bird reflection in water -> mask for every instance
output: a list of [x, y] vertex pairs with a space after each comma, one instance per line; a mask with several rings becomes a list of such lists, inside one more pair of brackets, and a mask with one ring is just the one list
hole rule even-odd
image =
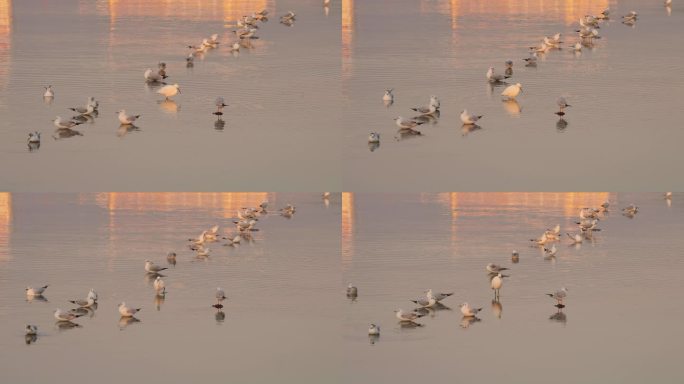
[[56, 140], [65, 139], [70, 138], [76, 136], [82, 136], [84, 135], [80, 132], [72, 129], [67, 128], [65, 129], [57, 129], [53, 135], [52, 137]]
[[33, 295], [31, 296], [27, 296], [26, 301], [30, 303], [34, 301], [43, 302], [48, 302], [47, 298], [42, 295]]
[[122, 316], [119, 321], [119, 326], [120, 330], [124, 330], [127, 327], [133, 324], [135, 324], [141, 322], [140, 320], [134, 317], [128, 317]]
[[398, 141], [414, 138], [423, 135], [420, 131], [409, 128], [405, 128], [407, 129], [399, 129], [395, 138]]
[[155, 302], [155, 307], [157, 311], [160, 311], [162, 305], [165, 301], [165, 294], [156, 294], [155, 297], [154, 304]]
[[436, 111], [430, 114], [426, 114], [413, 117], [411, 120], [418, 122], [422, 124], [427, 124], [436, 125], [440, 116], [440, 112], [441, 111], [437, 110]]
[[29, 152], [37, 151], [40, 147], [40, 142], [30, 142], [27, 144]]
[[27, 345], [28, 345], [32, 344], [36, 342], [38, 338], [37, 334], [28, 334], [26, 335], [25, 336], [25, 341]]
[[173, 114], [177, 113], [180, 109], [180, 105], [179, 105], [174, 101], [170, 99], [167, 99], [163, 100], [157, 101], [162, 111], [167, 112], [165, 113]]
[[217, 324], [220, 324], [224, 322], [226, 317], [225, 312], [219, 309], [215, 314], [215, 319]]
[[462, 127], [462, 136], [464, 137], [471, 133], [472, 132], [478, 131], [482, 129], [482, 127], [476, 124], [464, 124]]
[[399, 324], [401, 329], [412, 329], [421, 327], [425, 326], [423, 324], [411, 321], [400, 321]]
[[556, 123], [556, 128], [558, 132], [564, 132], [564, 131], [568, 125], [568, 122], [562, 117], [560, 117], [558, 121]]
[[369, 341], [370, 344], [373, 345], [377, 342], [379, 341], [380, 335], [374, 334], [376, 335], [368, 335]]
[[437, 312], [442, 311], [450, 311], [453, 309], [452, 308], [445, 305], [440, 302], [437, 302], [436, 304], [431, 307], [423, 307], [417, 308], [413, 311], [423, 316], [425, 316], [430, 315], [431, 319], [435, 317]]
[[217, 120], [214, 123], [214, 129], [218, 131], [223, 131], [225, 126], [225, 121], [219, 116]]
[[553, 313], [549, 318], [549, 320], [564, 324], [565, 325], [567, 322], [567, 318], [566, 314], [562, 311], [562, 308], [558, 308], [557, 312]]
[[58, 321], [54, 324], [59, 331], [63, 331], [75, 328], [78, 328], [82, 326], [80, 325], [70, 321]]
[[492, 300], [491, 305], [492, 311], [495, 317], [501, 319], [502, 315], [502, 305], [499, 300]]
[[140, 128], [134, 125], [130, 124], [121, 124], [117, 131], [117, 136], [119, 137], [123, 137], [127, 135], [128, 133], [140, 131]]
[[380, 142], [369, 142], [368, 145], [369, 150], [372, 152], [373, 152], [380, 147]]
[[463, 316], [461, 320], [460, 326], [465, 329], [469, 328], [471, 325], [481, 321], [482, 320], [475, 316]]
[[514, 99], [509, 99], [511, 100], [506, 100], [502, 102], [505, 111], [511, 116], [515, 117], [519, 117], [521, 113], [522, 109], [518, 102]]

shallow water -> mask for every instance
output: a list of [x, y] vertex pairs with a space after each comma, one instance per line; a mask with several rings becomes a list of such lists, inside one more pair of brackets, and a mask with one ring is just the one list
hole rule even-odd
[[[684, 55], [678, 40], [684, 31], [684, 7], [676, 3], [668, 14], [660, 1], [558, 1], [554, 0], [510, 1], [385, 0], [371, 1], [348, 1], [348, 11], [343, 13], [343, 37], [342, 94], [344, 105], [344, 188], [351, 191], [402, 191], [411, 192], [452, 190], [483, 191], [614, 190], [651, 191], [655, 185], [683, 188], [682, 180], [672, 179], [683, 159], [680, 143], [684, 137], [679, 93], [684, 79], [677, 75]], [[568, 49], [549, 52], [535, 69], [523, 67], [528, 48], [544, 37], [562, 31], [565, 41], [575, 43], [578, 18], [588, 13], [597, 14], [609, 6], [616, 18], [600, 26], [601, 39], [577, 56]], [[441, 115], [437, 123], [420, 126], [423, 137], [399, 138], [393, 117], [414, 117], [410, 107], [426, 105], [431, 94], [441, 98]], [[503, 87], [490, 88], [484, 76], [490, 65], [502, 73], [506, 59], [514, 60], [513, 76], [507, 81], [523, 83], [523, 92], [516, 103], [503, 103], [500, 97]], [[477, 131], [464, 132], [459, 116], [463, 109], [484, 116]], [[556, 98], [564, 94], [572, 108], [567, 109], [566, 126], [558, 125]], [[634, 28], [622, 24], [618, 17], [634, 9], [640, 16]], [[371, 130], [381, 133], [381, 146], [370, 152], [366, 137]], [[386, 109], [381, 99], [385, 88], [394, 88], [395, 103]]]
[[[296, 191], [340, 190], [339, 151], [341, 128], [339, 121], [340, 35], [340, 6], [334, 3], [327, 16], [319, 0], [293, 1], [289, 0], [163, 1], [159, 0], [83, 1], [0, 0], [0, 130], [3, 134], [0, 143], [0, 178], [4, 191], [116, 191], [261, 190]], [[238, 56], [232, 55], [225, 44], [197, 59], [193, 68], [186, 68], [187, 45], [201, 43], [202, 38], [218, 32], [222, 43], [233, 42], [236, 18], [265, 8], [274, 16], [260, 27], [251, 49], [242, 48]], [[52, 120], [58, 115], [68, 119], [73, 113], [66, 108], [84, 105], [89, 95], [100, 101], [100, 114], [93, 122], [76, 127], [84, 135], [55, 140]], [[142, 74], [162, 61], [168, 63], [168, 83], [179, 83], [182, 92], [171, 102], [162, 103], [155, 87], [146, 85]], [[115, 111], [122, 109], [142, 116], [137, 124], [139, 131], [121, 129]], [[26, 145], [27, 133], [41, 130], [43, 141], [38, 151], [29, 152]], [[224, 109], [223, 126], [216, 124], [214, 99], [222, 95], [230, 106]], [[278, 17], [291, 9], [299, 15], [292, 28], [280, 24]], [[43, 103], [43, 86], [53, 85], [56, 96], [50, 105]]]
[[[356, 301], [347, 301], [344, 317], [342, 351], [345, 357], [345, 382], [479, 382], [536, 383], [573, 383], [585, 381], [636, 383], [652, 380], [670, 383], [683, 381], [678, 352], [684, 333], [679, 323], [684, 313], [677, 293], [681, 284], [684, 214], [680, 193], [668, 207], [661, 194], [462, 193], [408, 195], [402, 194], [345, 194], [342, 207], [342, 262], [344, 279], [357, 285], [360, 293]], [[593, 242], [569, 247], [567, 237], [559, 243], [555, 261], [548, 260], [527, 240], [540, 235], [546, 228], [561, 224], [562, 231], [576, 231], [575, 221], [580, 207], [597, 206], [608, 198], [616, 208], [635, 202], [641, 211], [631, 220], [614, 208], [601, 221]], [[439, 310], [419, 320], [425, 326], [414, 329], [400, 328], [392, 310], [414, 308], [409, 299], [419, 296], [427, 289], [456, 293], [442, 302], [452, 310]], [[501, 290], [498, 309], [484, 268], [490, 261], [511, 268]], [[483, 309], [479, 321], [465, 327], [458, 305], [465, 301]], [[564, 286], [569, 290], [563, 315], [558, 315], [552, 299], [543, 295]], [[381, 325], [381, 337], [372, 345], [365, 331], [372, 322]], [[519, 263], [511, 263], [511, 250], [520, 251]]]
[[[170, 382], [207, 381], [219, 378], [242, 383], [293, 382], [321, 382], [335, 374], [339, 368], [338, 349], [341, 302], [334, 299], [340, 291], [339, 253], [340, 195], [333, 194], [327, 207], [318, 194], [251, 193], [167, 194], [104, 194], [0, 194], [0, 347], [0, 369], [4, 383], [69, 382], [91, 378], [99, 382], [121, 382], [121, 375], [134, 375], [133, 381]], [[226, 225], [239, 207], [259, 205], [265, 199], [275, 208], [292, 202], [298, 210], [290, 220], [275, 214], [260, 218], [253, 241], [234, 248], [211, 243], [212, 255], [201, 261], [187, 247], [187, 239], [214, 224]], [[59, 330], [52, 315], [55, 308], [71, 309], [68, 299], [83, 298], [92, 286], [100, 293], [99, 305], [93, 316], [76, 319], [81, 328]], [[154, 291], [143, 269], [146, 258], [166, 267], [167, 298], [157, 304]], [[142, 309], [133, 325], [121, 323], [116, 305], [122, 301]], [[44, 296], [48, 301], [26, 302], [25, 286], [50, 284]], [[224, 320], [218, 322], [213, 305], [216, 286], [226, 289]], [[23, 333], [25, 323], [37, 324], [40, 333], [35, 343], [26, 346]], [[178, 252], [175, 266], [166, 262], [166, 253], [171, 250]]]

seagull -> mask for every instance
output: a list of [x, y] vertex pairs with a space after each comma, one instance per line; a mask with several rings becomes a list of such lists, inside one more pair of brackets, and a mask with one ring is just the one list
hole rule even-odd
[[158, 275], [153, 283], [153, 286], [157, 294], [161, 296], [165, 295], [166, 291], [165, 286], [165, 282], [161, 279], [160, 275], [159, 277]]
[[580, 52], [582, 50], [582, 46], [580, 42], [576, 42], [573, 46], [573, 50], [576, 52]]
[[622, 209], [622, 211], [626, 213], [626, 214], [633, 215], [637, 213], [638, 212], [638, 208], [636, 205], [632, 204], [629, 205], [629, 206]]
[[487, 70], [486, 76], [487, 80], [491, 83], [497, 83], [504, 82], [502, 81], [510, 76], [495, 74], [494, 69], [494, 67], [489, 67], [488, 72]]
[[391, 89], [386, 89], [384, 94], [382, 98], [383, 100], [384, 101], [389, 102], [393, 102], [394, 98], [393, 91], [393, 89], [389, 88]]
[[519, 260], [519, 254], [517, 250], [513, 250], [511, 256], [512, 262], [517, 263]]
[[480, 115], [472, 115], [468, 113], [467, 109], [465, 109], [460, 113], [460, 118], [464, 125], [475, 125], [478, 120], [484, 116]]
[[125, 109], [121, 109], [123, 110], [118, 111], [118, 118], [122, 125], [133, 125], [133, 123], [142, 115], [127, 115]]
[[62, 321], [69, 322], [77, 318], [83, 316], [80, 314], [76, 314], [62, 310], [63, 309], [56, 309], [54, 313], [54, 317], [59, 321]]
[[146, 259], [145, 264], [145, 271], [149, 273], [156, 274], [160, 272], [161, 271], [168, 269], [169, 268], [164, 267], [160, 267], [156, 265], [152, 262]]
[[212, 114], [217, 115], [223, 115], [222, 109], [227, 106], [229, 105], [225, 104], [224, 99], [223, 97], [217, 97], [215, 101], [215, 106], [217, 107], [217, 111]]
[[26, 288], [26, 295], [29, 296], [41, 296], [48, 287], [48, 285], [46, 285], [38, 288], [34, 288], [30, 287], [30, 286]]
[[561, 288], [561, 289], [553, 293], [549, 293], [545, 295], [551, 297], [557, 301], [557, 306], [564, 306], [563, 302], [567, 295], [568, 290], [564, 287]]
[[483, 308], [473, 308], [466, 302], [460, 305], [461, 313], [466, 317], [475, 317], [479, 311], [480, 312]]
[[380, 141], [380, 134], [377, 132], [371, 132], [368, 137], [368, 142], [371, 143], [379, 143]]
[[397, 126], [401, 129], [411, 129], [419, 125], [423, 124], [423, 122], [419, 122], [412, 120], [406, 119], [400, 116], [399, 116], [394, 119], [396, 123]]
[[413, 312], [405, 312], [401, 309], [399, 309], [394, 311], [397, 319], [403, 322], [412, 322], [419, 318], [424, 316], [424, 315]]
[[529, 57], [522, 59], [527, 62], [526, 66], [536, 66], [537, 64], [537, 57], [536, 53], [532, 52], [531, 52]]
[[520, 83], [516, 83], [516, 84], [508, 86], [501, 94], [503, 96], [507, 99], [510, 100], [515, 100], [516, 96], [518, 96], [522, 91], [522, 86]]
[[53, 121], [54, 126], [58, 128], [59, 129], [69, 129], [77, 125], [81, 124], [82, 123], [68, 120], [64, 120], [59, 116], [57, 116]]
[[126, 306], [125, 302], [123, 302], [119, 304], [118, 309], [122, 317], [132, 317], [138, 312], [142, 309], [140, 308], [135, 309]]
[[633, 22], [637, 20], [637, 12], [633, 11], [630, 11], [630, 13], [622, 17], [623, 18], [623, 22]]
[[159, 72], [154, 72], [151, 68], [147, 68], [144, 74], [145, 81], [151, 83], [162, 82], [164, 78]]
[[454, 292], [446, 293], [433, 293], [432, 289], [428, 289], [426, 292], [426, 297], [429, 298], [433, 298], [438, 302], [454, 294]]
[[357, 287], [353, 286], [352, 283], [349, 283], [346, 292], [348, 297], [355, 297], [358, 295], [358, 291]]
[[77, 305], [81, 308], [89, 308], [91, 307], [96, 303], [94, 299], [90, 297], [89, 296], [86, 300], [82, 300], [78, 299], [74, 300], [69, 300], [69, 302]]
[[179, 86], [176, 82], [175, 84], [170, 85], [166, 85], [158, 90], [157, 89], [157, 93], [163, 95], [165, 98], [165, 100], [169, 100], [169, 98], [178, 94], [181, 93]]
[[499, 297], [500, 288], [502, 287], [503, 281], [503, 275], [499, 272], [491, 281], [490, 283], [491, 287], [495, 292], [495, 297]]
[[380, 326], [379, 326], [375, 324], [370, 324], [370, 326], [368, 332], [369, 335], [380, 335]]
[[45, 87], [45, 91], [43, 97], [48, 98], [53, 98], [54, 96], [54, 92], [51, 85], [47, 85], [49, 86]]
[[217, 290], [216, 291], [215, 298], [217, 299], [217, 303], [219, 303], [223, 301], [227, 298], [223, 289], [219, 287], [215, 289]]
[[283, 21], [292, 21], [294, 20], [296, 15], [293, 11], [289, 11], [288, 13], [280, 17], [280, 20]]
[[672, 0], [665, 0], [664, 5], [666, 7], [670, 7], [672, 4]]
[[672, 192], [667, 192], [664, 194], [664, 198], [670, 200], [668, 199], [672, 199]]
[[414, 111], [418, 112], [422, 115], [430, 115], [436, 112], [437, 112], [437, 108], [435, 105], [431, 104], [427, 106], [425, 106], [410, 108]]
[[603, 212], [607, 212], [610, 205], [610, 202], [608, 201], [604, 201], [600, 206], [600, 210]]
[[428, 297], [424, 298], [418, 298], [415, 300], [409, 300], [412, 302], [422, 307], [432, 307], [437, 304], [437, 302], [434, 297]]
[[37, 335], [37, 326], [33, 325], [27, 324], [25, 328], [25, 334], [28, 336], [33, 336]]
[[159, 62], [158, 65], [158, 74], [164, 79], [168, 77], [166, 74], [166, 63], [164, 62]]
[[565, 115], [564, 109], [571, 106], [572, 105], [567, 104], [567, 102], [565, 98], [561, 96], [557, 100], [557, 105], [560, 107], [559, 112], [556, 112], [557, 115], [561, 116]]
[[27, 143], [32, 144], [40, 143], [40, 132], [36, 131], [37, 132], [29, 133], [28, 136]]
[[486, 270], [490, 273], [498, 274], [499, 273], [504, 270], [508, 270], [508, 268], [502, 267], [499, 265], [493, 263], [489, 263], [486, 267]]
[[87, 296], [87, 300], [92, 299], [93, 299], [96, 303], [98, 299], [98, 295], [96, 291], [92, 288], [91, 288]]

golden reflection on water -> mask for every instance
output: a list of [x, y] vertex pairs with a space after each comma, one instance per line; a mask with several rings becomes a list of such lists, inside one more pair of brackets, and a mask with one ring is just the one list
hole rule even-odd
[[353, 236], [353, 229], [355, 217], [354, 216], [354, 193], [350, 192], [343, 192], [341, 196], [342, 208], [341, 215], [342, 219], [341, 228], [342, 232], [341, 237], [342, 260], [343, 266], [350, 264], [353, 260], [354, 254], [353, 243], [354, 245]]
[[216, 21], [221, 20], [233, 23], [239, 18], [266, 9], [272, 14], [275, 13], [276, 1], [272, 0], [153, 0], [108, 0], [106, 9], [100, 6], [95, 7], [98, 12], [106, 11], [110, 18], [110, 23], [115, 24], [118, 18], [141, 17], [174, 18], [175, 19], [195, 21]]
[[0, 90], [4, 89], [9, 76], [11, 51], [12, 14], [12, 0], [0, 0]]
[[491, 0], [487, 1], [475, 0], [421, 0], [420, 9], [422, 13], [434, 12], [445, 15], [450, 17], [452, 30], [457, 30], [459, 18], [482, 14], [491, 15], [514, 15], [519, 14], [544, 16], [546, 20], [559, 20], [568, 25], [578, 22], [579, 18], [588, 14], [597, 14], [605, 9], [616, 5], [616, 1], [602, 0]]
[[342, 44], [342, 73], [343, 77], [347, 77], [351, 76], [353, 55], [352, 49], [354, 26], [354, 0], [342, 0], [341, 9], [341, 32], [342, 34], [341, 38]]
[[12, 197], [10, 193], [4, 192], [0, 192], [0, 262], [6, 261], [10, 260], [9, 243], [11, 226], [12, 216]]
[[[580, 209], [586, 207], [597, 207], [606, 201], [616, 201], [616, 196], [606, 192], [584, 193], [521, 193], [517, 192], [507, 193], [471, 193], [450, 192], [446, 193], [423, 193], [418, 196], [418, 201], [427, 204], [437, 203], [448, 209], [450, 217], [450, 237], [451, 249], [455, 256], [458, 247], [459, 217], [471, 217], [496, 216], [509, 207], [516, 207], [524, 209], [532, 209], [559, 210], [567, 218], [574, 218], [578, 217]], [[353, 193], [342, 193], [342, 234], [341, 239], [342, 261], [345, 266], [353, 261], [354, 253], [354, 243], [355, 207]], [[528, 224], [544, 228], [550, 223], [542, 222], [536, 222], [527, 220]]]

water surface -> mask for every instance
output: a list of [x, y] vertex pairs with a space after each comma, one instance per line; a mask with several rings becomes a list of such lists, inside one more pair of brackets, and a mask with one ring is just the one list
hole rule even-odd
[[[678, 297], [684, 245], [680, 235], [684, 228], [682, 195], [676, 195], [669, 207], [660, 194], [623, 194], [603, 193], [581, 194], [530, 193], [362, 194], [345, 194], [342, 209], [342, 263], [344, 280], [359, 286], [358, 300], [347, 301], [344, 316], [342, 349], [346, 363], [344, 371], [345, 382], [480, 382], [533, 383], [570, 383], [583, 382], [638, 383], [651, 380], [672, 384], [683, 379], [678, 351], [684, 334], [679, 322], [684, 313]], [[597, 206], [608, 198], [617, 208], [635, 202], [641, 210], [633, 219], [622, 216], [616, 208], [602, 218], [593, 242], [568, 247], [568, 238], [560, 242], [555, 260], [548, 260], [527, 240], [540, 235], [544, 229], [560, 224], [563, 231], [575, 231], [574, 222], [580, 207]], [[429, 288], [443, 292], [456, 292], [442, 302], [451, 309], [437, 310], [419, 321], [425, 326], [414, 329], [400, 327], [392, 311], [399, 308], [414, 309], [410, 300]], [[490, 261], [510, 268], [498, 302], [494, 303], [485, 267]], [[483, 309], [478, 323], [464, 323], [458, 305], [465, 301]], [[560, 315], [546, 294], [564, 286], [569, 290], [566, 307]], [[382, 326], [380, 339], [371, 344], [366, 332], [371, 322]], [[519, 250], [519, 263], [511, 263], [511, 250]]]
[[[133, 381], [176, 382], [223, 380], [248, 383], [288, 382], [322, 382], [337, 374], [339, 367], [339, 318], [342, 302], [331, 299], [340, 293], [339, 253], [340, 213], [339, 195], [333, 195], [326, 207], [319, 194], [223, 193], [201, 194], [0, 194], [0, 324], [0, 368], [4, 382], [21, 383], [50, 382], [72, 382], [89, 378], [105, 383], [121, 382], [121, 375], [135, 375]], [[291, 220], [274, 214], [260, 218], [253, 241], [234, 248], [211, 242], [212, 256], [200, 260], [187, 248], [188, 238], [215, 224], [229, 226], [237, 208], [256, 205], [267, 199], [273, 208], [292, 203], [298, 208]], [[92, 286], [101, 296], [95, 315], [77, 319], [80, 329], [57, 329], [52, 313], [55, 308], [71, 309], [68, 299], [84, 297]], [[167, 298], [159, 302], [143, 269], [146, 258], [166, 267]], [[136, 323], [121, 323], [116, 305], [122, 301], [142, 309]], [[26, 285], [51, 284], [44, 295], [47, 301], [27, 302], [24, 292]], [[221, 319], [212, 306], [217, 285], [224, 288], [228, 297]], [[26, 322], [39, 326], [38, 340], [27, 346], [22, 331]], [[176, 265], [167, 264], [166, 252], [177, 251]]]
[[[337, 146], [341, 132], [339, 121], [339, 42], [340, 16], [339, 5], [333, 4], [327, 14], [319, 1], [260, 0], [192, 1], [131, 0], [105, 1], [68, 0], [55, 2], [2, 0], [0, 4], [0, 153], [2, 189], [16, 191], [135, 191], [242, 190], [315, 191], [340, 189], [340, 171], [335, 168], [340, 154]], [[76, 128], [82, 135], [59, 139], [51, 122], [56, 116], [72, 117], [67, 108], [85, 104], [88, 95], [100, 101], [100, 112], [97, 118]], [[231, 54], [225, 43], [234, 42], [235, 19], [266, 8], [274, 17], [261, 25], [251, 49], [242, 48], [238, 56]], [[179, 83], [182, 92], [169, 103], [154, 92], [160, 87], [146, 85], [142, 74], [162, 61], [167, 63], [168, 83]], [[186, 68], [187, 45], [199, 43], [214, 32], [224, 44], [196, 59], [194, 68]], [[121, 109], [141, 116], [134, 131], [121, 128], [115, 112]], [[38, 130], [44, 135], [40, 149], [29, 153], [26, 144], [27, 133]], [[221, 123], [213, 114], [215, 97], [223, 96], [228, 104]], [[279, 23], [278, 16], [292, 9], [299, 15], [291, 28]], [[43, 86], [53, 85], [56, 96], [49, 106], [42, 101]]]
[[[678, 41], [684, 30], [684, 7], [675, 3], [669, 15], [661, 1], [559, 1], [555, 0], [509, 1], [388, 0], [368, 1], [347, 1], [342, 14], [342, 93], [345, 119], [344, 136], [344, 187], [351, 191], [401, 191], [412, 192], [454, 190], [480, 191], [653, 190], [653, 184], [665, 189], [684, 187], [681, 181], [670, 178], [682, 161], [682, 115], [679, 101], [684, 79], [676, 74], [684, 57]], [[557, 32], [563, 32], [565, 42], [576, 42], [577, 19], [586, 14], [597, 14], [609, 6], [615, 19], [600, 25], [603, 38], [577, 56], [568, 49], [549, 52], [534, 69], [523, 67], [528, 47]], [[436, 124], [422, 125], [422, 137], [400, 137], [392, 119], [397, 116], [414, 117], [411, 107], [426, 105], [431, 94], [441, 98], [441, 116]], [[484, 75], [491, 65], [501, 73], [506, 59], [514, 60], [513, 75], [508, 82], [524, 84], [517, 103], [502, 103], [500, 95], [504, 87], [489, 87]], [[459, 116], [463, 108], [482, 116], [479, 131], [464, 131]], [[564, 124], [559, 124], [555, 99], [563, 94], [570, 104]], [[640, 14], [635, 27], [623, 25], [618, 17], [634, 9]], [[381, 145], [372, 152], [366, 138], [372, 130], [381, 133]], [[395, 103], [387, 109], [381, 99], [385, 88], [394, 88]]]

